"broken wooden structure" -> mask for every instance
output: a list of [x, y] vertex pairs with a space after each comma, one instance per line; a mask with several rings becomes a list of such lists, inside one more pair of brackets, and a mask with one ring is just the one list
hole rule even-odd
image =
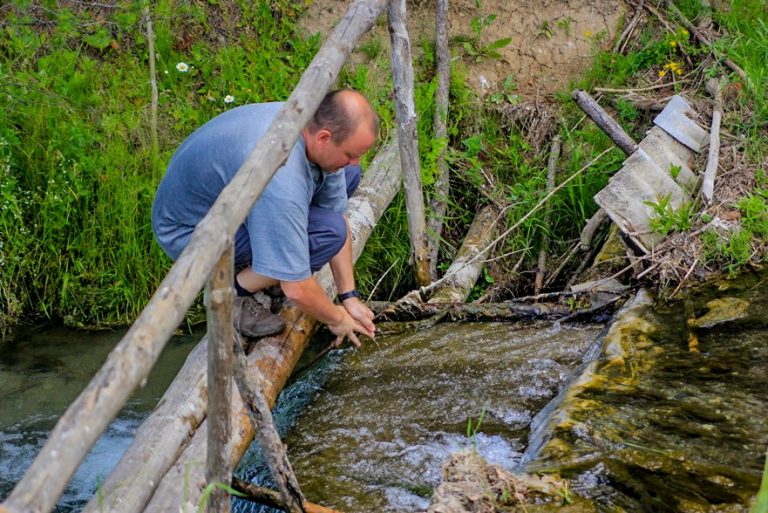
[[652, 230], [652, 219], [659, 214], [653, 205], [663, 206], [673, 212], [692, 202], [700, 179], [693, 169], [693, 158], [708, 142], [709, 134], [694, 121], [695, 115], [692, 108], [682, 96], [673, 96], [664, 109], [654, 120], [655, 125], [638, 145], [636, 150], [626, 159], [622, 168], [612, 176], [607, 186], [594, 197], [596, 202], [627, 237], [644, 253], [649, 253], [666, 235]]

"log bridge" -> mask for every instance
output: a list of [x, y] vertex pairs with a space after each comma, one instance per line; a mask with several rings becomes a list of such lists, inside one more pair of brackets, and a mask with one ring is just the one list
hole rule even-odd
[[[410, 45], [406, 24], [405, 0], [355, 0], [306, 70], [269, 129], [197, 227], [189, 243], [131, 328], [116, 346], [100, 370], [60, 418], [47, 441], [21, 480], [0, 506], [0, 513], [42, 513], [51, 511], [85, 456], [137, 387], [144, 382], [157, 359], [201, 289], [205, 286], [209, 331], [193, 351], [152, 414], [138, 430], [133, 443], [83, 511], [128, 513], [197, 511], [201, 498], [207, 498], [207, 511], [230, 511], [229, 491], [212, 483], [231, 483], [231, 472], [254, 438], [255, 429], [249, 416], [254, 410], [242, 383], [256, 384], [258, 398], [271, 408], [308, 342], [316, 322], [289, 305], [281, 311], [287, 327], [284, 333], [261, 340], [245, 358], [247, 363], [239, 365], [233, 354], [231, 306], [234, 293], [231, 285], [233, 236], [255, 201], [288, 154], [327, 91], [333, 88], [341, 68], [358, 42], [386, 9], [392, 46], [392, 72], [394, 77], [398, 136], [381, 147], [350, 204], [349, 222], [353, 235], [353, 254], [357, 260], [370, 233], [403, 182], [406, 186], [413, 265], [420, 282], [428, 281], [423, 200], [420, 180]], [[280, 490], [289, 511], [331, 511], [307, 502], [296, 504]], [[330, 298], [335, 294], [332, 276], [327, 266], [316, 276]], [[269, 411], [265, 420], [271, 426]]]

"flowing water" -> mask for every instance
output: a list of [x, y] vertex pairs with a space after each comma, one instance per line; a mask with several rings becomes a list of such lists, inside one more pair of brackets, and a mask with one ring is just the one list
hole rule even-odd
[[[426, 510], [432, 490], [440, 481], [442, 463], [455, 451], [473, 447], [488, 460], [512, 471], [554, 471], [570, 481], [573, 495], [582, 498], [571, 511], [743, 512], [758, 488], [768, 437], [768, 279], [747, 286], [692, 297], [683, 304], [644, 310], [624, 331], [628, 342], [620, 357], [604, 353], [604, 326], [542, 323], [445, 323], [428, 329], [381, 337], [359, 349], [335, 350], [282, 393], [274, 414], [305, 495], [312, 501], [350, 513], [413, 512]], [[88, 382], [122, 334], [85, 335], [56, 330], [0, 346], [0, 498], [5, 497], [29, 465], [60, 414]], [[171, 341], [145, 388], [138, 392], [102, 437], [76, 475], [56, 511], [61, 513], [78, 510], [125, 450], [137, 426], [146, 417], [200, 334]], [[266, 482], [257, 447], [252, 447], [237, 471], [243, 478]], [[555, 511], [560, 504], [537, 504], [527, 511]], [[253, 505], [235, 500], [235, 511], [258, 511]], [[725, 321], [712, 314], [716, 302], [725, 313]], [[699, 318], [697, 330], [689, 330], [689, 317]], [[698, 334], [698, 347], [691, 343], [690, 333]]]
[[[440, 482], [440, 465], [452, 452], [473, 446], [490, 461], [513, 468], [523, 455], [531, 419], [552, 399], [598, 338], [602, 325], [559, 327], [550, 323], [516, 324], [493, 323], [441, 324], [429, 330], [382, 338], [319, 369], [286, 392], [290, 400], [281, 399], [276, 410], [284, 421], [297, 413], [292, 407], [298, 397], [316, 396], [304, 410], [284, 439], [303, 491], [312, 501], [347, 512], [419, 511], [426, 508], [432, 488]], [[246, 478], [262, 472], [253, 454], [240, 465]], [[253, 509], [242, 503], [242, 510]]]
[[[44, 443], [59, 417], [93, 377], [124, 332], [83, 333], [60, 328], [0, 343], [0, 386], [4, 392], [0, 396], [0, 499], [8, 495], [17, 481], [21, 478]], [[137, 391], [117, 418], [97, 442], [67, 488], [56, 510], [61, 513], [77, 510], [87, 502], [95, 491], [99, 481], [103, 480], [130, 444], [136, 429], [151, 411], [178, 370], [189, 352], [201, 335], [197, 334], [175, 337], [168, 343], [145, 386]]]

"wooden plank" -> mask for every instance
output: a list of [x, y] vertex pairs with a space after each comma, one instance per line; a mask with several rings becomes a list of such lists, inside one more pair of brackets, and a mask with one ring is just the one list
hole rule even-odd
[[608, 185], [593, 198], [603, 208], [617, 226], [635, 242], [641, 250], [647, 252], [663, 239], [662, 235], [652, 232], [650, 228], [650, 220], [655, 214], [653, 210], [646, 202], [658, 203], [660, 199], [670, 195], [670, 207], [677, 210], [688, 198], [667, 171], [662, 170], [644, 151], [638, 149], [625, 163], [624, 167], [611, 178]]
[[654, 119], [654, 123], [660, 127], [677, 140], [695, 152], [700, 152], [702, 148], [708, 144], [708, 132], [697, 124], [692, 118], [695, 114], [692, 108], [682, 96], [674, 95], [670, 100], [660, 114]]
[[645, 137], [639, 144], [639, 148], [651, 157], [662, 170], [670, 171], [672, 166], [680, 167], [680, 170], [675, 180], [688, 191], [693, 191], [697, 187], [699, 179], [691, 167], [695, 153], [687, 147], [669, 135], [661, 128], [654, 126], [648, 132]]

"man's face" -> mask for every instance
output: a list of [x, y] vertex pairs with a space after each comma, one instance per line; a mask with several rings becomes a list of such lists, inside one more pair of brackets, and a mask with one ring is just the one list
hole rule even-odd
[[332, 135], [329, 131], [320, 129], [314, 136], [316, 145], [314, 154], [310, 156], [311, 160], [325, 171], [334, 172], [351, 164], [359, 164], [361, 157], [375, 144], [375, 135], [366, 127], [360, 126], [355, 133], [339, 144], [332, 140]]

